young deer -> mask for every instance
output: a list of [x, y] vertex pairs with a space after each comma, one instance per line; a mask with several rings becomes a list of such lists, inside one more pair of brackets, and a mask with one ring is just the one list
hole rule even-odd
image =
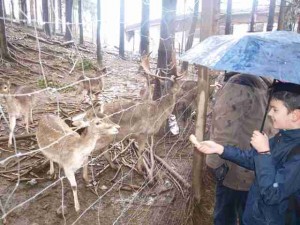
[[73, 193], [75, 209], [76, 211], [80, 210], [77, 193], [77, 185], [75, 177], [75, 173], [79, 168], [83, 166], [83, 177], [86, 182], [88, 182], [88, 174], [87, 167], [88, 157], [95, 147], [97, 140], [103, 135], [112, 136], [118, 133], [119, 126], [113, 123], [108, 118], [94, 118], [89, 123], [89, 125], [85, 133], [80, 136], [77, 132], [73, 131], [62, 119], [54, 115], [47, 114], [42, 117], [39, 122], [36, 133], [37, 141], [40, 148], [42, 148], [42, 152], [50, 161], [50, 175], [54, 174], [54, 167], [53, 162], [58, 163], [64, 170], [65, 175], [69, 181], [71, 185]]
[[[97, 76], [99, 76], [99, 78], [95, 79], [95, 77], [91, 77], [83, 75], [81, 75], [78, 79], [78, 81], [82, 81], [77, 85], [79, 86], [77, 91], [76, 94], [82, 94], [90, 96], [91, 95], [97, 96], [100, 92], [102, 92], [104, 88], [104, 85], [103, 78], [100, 76], [108, 71], [106, 70], [108, 69], [104, 68], [101, 70], [97, 69]], [[88, 78], [90, 78], [90, 80], [84, 80]]]
[[16, 124], [16, 120], [19, 118], [24, 117], [24, 121], [26, 126], [26, 130], [28, 134], [29, 132], [29, 117], [31, 123], [33, 122], [32, 111], [35, 100], [34, 96], [32, 95], [12, 96], [13, 95], [31, 93], [33, 92], [33, 89], [29, 87], [25, 86], [21, 86], [11, 83], [8, 80], [0, 79], [0, 94], [5, 94], [4, 98], [6, 103], [8, 115], [9, 115], [9, 129], [10, 127], [8, 146], [10, 147], [12, 144], [13, 134]]
[[[145, 148], [145, 146], [148, 137], [157, 133], [164, 122], [170, 115], [173, 111], [176, 100], [176, 94], [179, 90], [179, 86], [176, 79], [172, 80], [169, 78], [164, 78], [167, 80], [172, 81], [172, 86], [167, 94], [156, 101], [151, 100], [147, 100], [140, 102], [124, 100], [117, 101], [98, 106], [86, 112], [84, 119], [90, 119], [103, 113], [110, 115], [109, 118], [115, 123], [120, 124], [120, 131], [116, 136], [115, 141], [120, 141], [126, 138], [134, 138], [138, 144], [138, 153], [139, 159], [137, 165], [138, 170], [142, 173], [142, 167], [143, 163], [142, 154]], [[143, 66], [146, 72], [151, 76], [158, 77], [151, 73], [148, 67]], [[113, 143], [113, 137], [109, 140]], [[106, 147], [102, 145], [101, 148]], [[148, 60], [147, 58], [143, 60]]]

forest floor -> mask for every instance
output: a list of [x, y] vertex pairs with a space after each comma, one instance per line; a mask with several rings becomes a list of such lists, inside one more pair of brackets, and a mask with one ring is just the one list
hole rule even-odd
[[[0, 77], [20, 85], [29, 85], [37, 91], [45, 88], [45, 78], [52, 90], [37, 93], [38, 103], [33, 112], [34, 123], [30, 125], [30, 135], [26, 135], [25, 128], [18, 120], [15, 134], [17, 139], [15, 148], [7, 148], [8, 136], [8, 128], [6, 110], [2, 100], [4, 116], [1, 112], [0, 143], [0, 216], [5, 215], [5, 220], [0, 220], [0, 224], [36, 225], [49, 224], [128, 224], [132, 225], [145, 224], [161, 224], [176, 225], [191, 224], [191, 190], [175, 178], [165, 167], [158, 163], [155, 178], [154, 184], [150, 184], [146, 179], [132, 168], [122, 165], [122, 158], [126, 158], [133, 152], [134, 146], [130, 146], [128, 152], [121, 155], [116, 161], [121, 165], [118, 171], [111, 169], [103, 157], [98, 157], [97, 152], [93, 153], [89, 167], [90, 175], [94, 177], [94, 182], [90, 185], [85, 184], [81, 175], [81, 170], [77, 171], [76, 176], [78, 187], [78, 193], [81, 209], [77, 214], [74, 209], [72, 190], [66, 179], [49, 179], [47, 172], [49, 168], [49, 163], [39, 151], [34, 151], [38, 148], [35, 136], [35, 129], [42, 114], [47, 113], [59, 114], [63, 118], [68, 118], [82, 112], [89, 107], [76, 92], [77, 86], [67, 86], [76, 81], [83, 73], [83, 68], [86, 75], [95, 75], [96, 62], [95, 45], [87, 42], [83, 45], [64, 45], [63, 38], [58, 36], [49, 39], [41, 32], [15, 25], [7, 25], [7, 38], [11, 53], [18, 62], [0, 61]], [[139, 99], [139, 91], [146, 83], [145, 78], [138, 72], [139, 64], [138, 58], [128, 55], [125, 60], [118, 57], [117, 51], [103, 48], [103, 65], [107, 67], [108, 73], [104, 76], [105, 88], [99, 99], [105, 102], [120, 98], [133, 99]], [[188, 138], [189, 134], [194, 132], [194, 123], [193, 121], [175, 137], [165, 132], [160, 132], [155, 138], [154, 147], [156, 155], [160, 157], [188, 183], [191, 184], [192, 159], [193, 146], [189, 144]], [[212, 224], [212, 218], [214, 199], [214, 182], [210, 179], [204, 179], [204, 194], [201, 206], [201, 224], [206, 225]], [[111, 153], [112, 157], [118, 154], [122, 148], [121, 143], [112, 147]], [[189, 79], [196, 79], [195, 75], [190, 75]], [[24, 153], [19, 157], [17, 153]], [[37, 42], [36, 36], [40, 37]]]

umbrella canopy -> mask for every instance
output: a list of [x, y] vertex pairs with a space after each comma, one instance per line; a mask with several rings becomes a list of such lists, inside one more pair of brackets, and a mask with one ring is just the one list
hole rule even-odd
[[217, 70], [224, 70], [250, 74], [260, 76], [268, 76], [283, 81], [300, 84], [300, 35], [294, 32], [284, 31], [276, 31], [272, 32], [250, 33], [241, 36], [227, 35], [211, 36], [196, 46], [185, 53], [180, 59], [183, 61], [204, 66]]

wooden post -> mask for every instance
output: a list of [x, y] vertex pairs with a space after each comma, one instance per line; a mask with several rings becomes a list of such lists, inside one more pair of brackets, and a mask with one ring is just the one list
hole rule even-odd
[[[198, 66], [198, 95], [197, 99], [198, 103], [197, 111], [196, 130], [196, 136], [199, 141], [203, 140], [204, 136], [206, 119], [207, 104], [208, 99], [209, 81], [209, 76], [208, 69], [200, 66]], [[215, 12], [218, 12], [219, 0], [202, 0], [201, 24], [200, 33], [200, 41], [212, 35], [216, 32], [216, 24], [217, 20], [215, 17]], [[201, 154], [199, 154], [197, 150], [195, 150], [193, 160], [193, 178], [192, 185], [193, 189], [194, 201], [195, 206], [200, 203], [201, 198], [203, 169], [204, 156]]]

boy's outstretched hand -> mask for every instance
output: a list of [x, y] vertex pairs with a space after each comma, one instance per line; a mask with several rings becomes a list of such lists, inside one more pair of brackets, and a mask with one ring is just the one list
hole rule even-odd
[[269, 142], [268, 136], [267, 135], [256, 130], [255, 130], [251, 138], [251, 143], [254, 148], [255, 148], [258, 153], [266, 153], [270, 151]]
[[223, 153], [224, 149], [225, 148], [221, 145], [216, 143], [217, 142], [211, 141], [206, 141], [198, 142], [195, 136], [192, 133], [189, 138], [190, 140], [195, 146], [199, 151], [205, 154], [217, 154], [221, 155]]

